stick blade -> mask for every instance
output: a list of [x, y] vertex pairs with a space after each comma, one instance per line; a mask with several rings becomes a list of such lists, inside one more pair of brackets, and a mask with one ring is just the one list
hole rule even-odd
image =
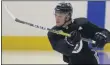
[[15, 20], [16, 19], [14, 15], [10, 12], [6, 4], [4, 4], [4, 6], [9, 15]]

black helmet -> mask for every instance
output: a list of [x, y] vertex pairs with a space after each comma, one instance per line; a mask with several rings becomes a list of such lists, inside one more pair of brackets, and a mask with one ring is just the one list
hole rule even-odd
[[61, 2], [63, 3], [59, 3], [55, 8], [55, 12], [68, 13], [71, 15], [72, 15], [73, 9], [71, 4], [69, 3]]

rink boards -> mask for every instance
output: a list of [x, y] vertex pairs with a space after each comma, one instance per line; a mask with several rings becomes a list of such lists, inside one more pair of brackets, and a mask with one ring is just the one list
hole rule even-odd
[[[2, 50], [52, 50], [52, 49], [47, 37], [47, 31], [42, 30], [38, 29], [25, 25], [15, 22], [7, 12], [3, 4], [2, 6]], [[7, 5], [9, 10], [13, 13], [15, 17], [19, 18], [21, 20], [33, 23], [33, 24], [37, 24], [42, 26], [51, 28], [51, 27], [55, 25], [54, 11], [54, 7], [58, 4], [59, 1], [26, 1], [25, 2], [19, 1], [3, 1], [2, 3], [6, 4]], [[100, 27], [108, 29], [110, 31], [110, 13], [110, 1], [70, 1], [73, 7], [73, 17], [71, 18], [85, 17], [93, 23], [99, 26]], [[110, 44], [107, 44], [104, 49], [104, 51], [110, 51]]]
[[[54, 49], [52, 49], [48, 39], [46, 36], [38, 36], [40, 37], [36, 36], [3, 36], [2, 41], [2, 46], [3, 50], [40, 50], [47, 51], [51, 51]], [[106, 52], [110, 52], [110, 44], [106, 44], [108, 45], [105, 45], [104, 50]]]

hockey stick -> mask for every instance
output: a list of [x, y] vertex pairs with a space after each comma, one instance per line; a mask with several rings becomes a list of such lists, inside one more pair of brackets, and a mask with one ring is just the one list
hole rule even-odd
[[21, 20], [17, 18], [13, 15], [5, 4], [4, 5], [6, 10], [11, 17], [17, 22], [31, 26], [37, 28], [44, 30], [47, 30], [51, 32], [65, 36], [66, 36], [70, 37], [71, 35], [60, 30], [61, 31], [52, 30], [48, 28], [41, 26], [37, 25], [27, 22]]
[[[31, 26], [37, 28], [44, 30], [48, 30], [50, 32], [54, 33], [65, 36], [70, 37], [71, 35], [67, 33], [66, 33], [61, 30], [58, 31], [54, 30], [41, 26], [37, 25], [27, 22], [21, 20], [15, 17], [9, 10], [5, 4], [4, 5], [6, 10], [11, 17], [17, 22]], [[95, 44], [95, 41], [90, 39], [82, 38], [81, 37], [82, 40], [87, 42]]]

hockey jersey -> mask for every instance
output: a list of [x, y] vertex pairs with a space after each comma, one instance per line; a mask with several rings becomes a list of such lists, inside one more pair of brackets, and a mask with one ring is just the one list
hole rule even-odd
[[[50, 32], [48, 32], [48, 38], [53, 49], [58, 52], [62, 53], [64, 58], [64, 61], [68, 62], [68, 57], [75, 56], [75, 57], [80, 55], [84, 55], [88, 56], [92, 54], [92, 56], [94, 52], [92, 51], [91, 50], [88, 45], [88, 42], [86, 42], [82, 40], [79, 41], [79, 43], [77, 43], [77, 45], [73, 47], [73, 46], [70, 45], [67, 41], [66, 39], [65, 41], [65, 36], [60, 35]], [[63, 27], [59, 27], [55, 26], [51, 29], [58, 30], [62, 30], [63, 32], [70, 33], [75, 30], [78, 30], [83, 38], [88, 38], [86, 39], [90, 38], [88, 39], [94, 39], [94, 37], [96, 33], [97, 32], [101, 32], [105, 30], [106, 29], [100, 28], [97, 26], [88, 21], [86, 18], [75, 18], [77, 19], [73, 19], [75, 20], [65, 28]]]

